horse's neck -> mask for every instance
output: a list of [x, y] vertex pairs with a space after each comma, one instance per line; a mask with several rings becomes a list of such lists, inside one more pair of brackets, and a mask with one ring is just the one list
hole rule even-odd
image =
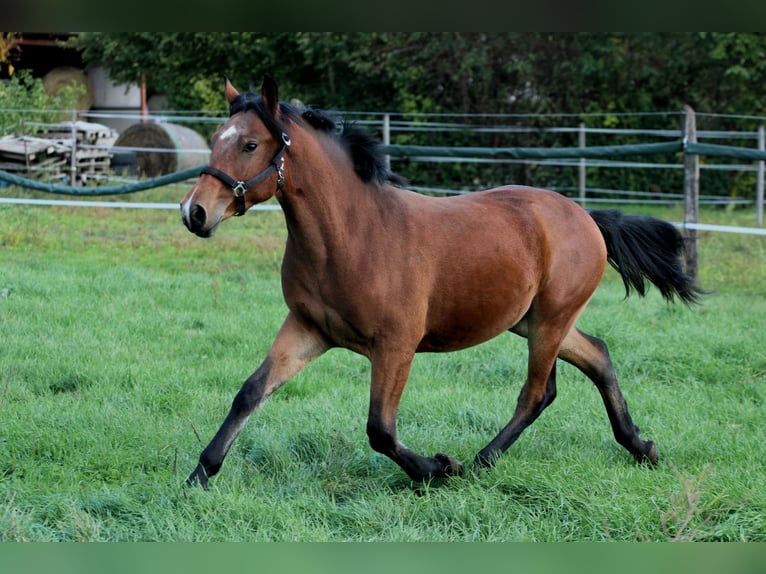
[[380, 194], [387, 193], [361, 181], [354, 172], [346, 157], [328, 155], [341, 150], [326, 150], [315, 144], [298, 150], [296, 145], [294, 157], [287, 157], [285, 166], [286, 176], [285, 187], [277, 196], [285, 215], [290, 240], [299, 255], [315, 261], [325, 261], [330, 253], [347, 252], [350, 242], [357, 243], [366, 239], [358, 234], [376, 226], [371, 222], [379, 221], [387, 215]]

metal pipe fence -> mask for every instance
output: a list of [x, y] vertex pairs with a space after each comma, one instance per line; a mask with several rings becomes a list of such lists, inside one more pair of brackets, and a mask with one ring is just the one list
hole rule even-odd
[[[681, 181], [685, 158], [705, 156], [705, 161], [698, 161], [699, 179], [704, 183], [708, 173], [752, 175], [754, 192], [746, 197], [722, 193], [697, 193], [699, 204], [755, 206], [758, 226], [762, 225], [764, 193], [764, 117], [743, 115], [695, 114], [695, 120], [704, 120], [707, 124], [724, 123], [729, 127], [718, 129], [709, 126], [696, 130], [696, 142], [687, 141], [682, 120], [686, 117], [683, 112], [665, 112], [649, 114], [575, 114], [513, 115], [411, 114], [339, 112], [338, 116], [378, 132], [394, 171], [413, 163], [430, 166], [438, 171], [444, 166], [458, 170], [469, 167], [473, 170], [487, 168], [553, 169], [568, 171], [575, 175], [557, 185], [544, 186], [567, 194], [584, 205], [590, 201], [613, 203], [669, 203], [686, 201], [681, 184], [676, 191], [634, 189], [599, 185], [601, 173], [642, 170], [673, 174], [676, 181]], [[74, 118], [83, 117], [90, 122], [120, 120], [167, 122], [200, 126], [211, 132], [225, 120], [225, 116], [198, 112], [177, 113], [167, 112], [150, 114], [91, 111], [72, 113], [72, 149], [88, 152], [152, 153], [199, 152], [204, 150], [171, 150], [140, 146], [122, 148], [76, 140]], [[457, 194], [470, 192], [466, 185], [450, 186], [415, 180], [411, 188], [429, 194]], [[4, 123], [22, 126], [27, 130], [44, 130], [47, 125], [40, 122], [24, 122], [24, 110], [0, 110], [0, 114], [14, 114], [17, 121]], [[487, 138], [492, 142], [532, 141], [530, 137], [554, 142], [547, 147], [487, 146]], [[647, 127], [614, 127], [587, 124], [623, 123], [647, 119], [654, 125]], [[117, 180], [125, 186], [128, 182], [114, 174], [99, 174], [98, 179], [109, 188], [121, 188], [108, 184]], [[457, 138], [461, 145], [417, 145], [446, 138], [453, 142]], [[642, 139], [641, 143], [602, 145], [609, 138], [618, 141]], [[82, 191], [86, 194], [101, 194], [87, 186]], [[737, 146], [702, 142], [736, 142]], [[729, 159], [711, 162], [712, 157]], [[732, 128], [738, 121], [744, 128]], [[554, 125], [559, 122], [576, 125]]]

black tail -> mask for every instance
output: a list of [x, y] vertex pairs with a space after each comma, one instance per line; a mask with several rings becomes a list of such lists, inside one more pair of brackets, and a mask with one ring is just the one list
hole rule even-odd
[[700, 297], [707, 292], [696, 284], [694, 279], [685, 273], [680, 256], [685, 252], [682, 236], [672, 224], [655, 218], [644, 216], [625, 215], [616, 210], [590, 210], [589, 213], [598, 225], [606, 244], [608, 261], [621, 275], [628, 296], [634, 288], [641, 297], [646, 293], [645, 278], [658, 288], [663, 298], [673, 303], [677, 295], [686, 305], [700, 302]]

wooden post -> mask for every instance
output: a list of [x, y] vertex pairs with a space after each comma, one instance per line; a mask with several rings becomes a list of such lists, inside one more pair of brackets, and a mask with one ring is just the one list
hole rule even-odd
[[[756, 201], [756, 207], [757, 225], [762, 227], [763, 223], [764, 195], [764, 166], [765, 162], [762, 160], [757, 162], [757, 178]], [[760, 125], [758, 129], [758, 149], [762, 151], [766, 148], [765, 143], [765, 132], [764, 125]]]
[[[383, 144], [387, 146], [390, 145], [390, 114], [385, 113], [383, 117], [383, 132], [382, 136], [383, 140]], [[385, 166], [389, 171], [391, 168], [391, 162], [390, 155], [386, 154], [384, 157]]]
[[[696, 143], [697, 139], [695, 114], [693, 109], [686, 104], [683, 108], [684, 120], [683, 134], [684, 150], [684, 177], [685, 207], [684, 224], [698, 224], [699, 180], [699, 155], [686, 153], [685, 149], [687, 143]], [[697, 239], [697, 230], [684, 228], [684, 234], [686, 273], [696, 279], [698, 272]]]
[[[582, 156], [579, 160], [579, 191], [580, 203], [583, 208], [586, 204], [586, 159]], [[579, 125], [579, 147], [583, 149], [586, 145], [586, 139], [585, 124], [581, 122]]]
[[70, 186], [78, 186], [77, 177], [77, 132], [76, 127], [77, 115], [77, 111], [73, 109], [71, 119], [71, 132], [72, 144], [70, 162]]

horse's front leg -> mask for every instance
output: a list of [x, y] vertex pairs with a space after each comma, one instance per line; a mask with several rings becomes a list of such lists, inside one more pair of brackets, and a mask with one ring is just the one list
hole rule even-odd
[[391, 458], [415, 481], [421, 482], [431, 478], [444, 477], [462, 473], [462, 465], [449, 455], [439, 453], [430, 458], [415, 453], [397, 439], [396, 420], [401, 396], [407, 381], [413, 357], [413, 353], [383, 352], [374, 352], [371, 358], [372, 376], [369, 411], [367, 425], [367, 432], [371, 447], [375, 450]]
[[259, 367], [245, 382], [235, 397], [229, 412], [215, 436], [200, 455], [199, 463], [187, 480], [188, 485], [198, 484], [207, 489], [208, 479], [218, 472], [230, 447], [254, 410], [258, 407], [280, 386], [299, 372], [305, 365], [328, 349], [329, 345], [319, 332], [297, 318], [291, 313], [286, 318], [267, 356]]

